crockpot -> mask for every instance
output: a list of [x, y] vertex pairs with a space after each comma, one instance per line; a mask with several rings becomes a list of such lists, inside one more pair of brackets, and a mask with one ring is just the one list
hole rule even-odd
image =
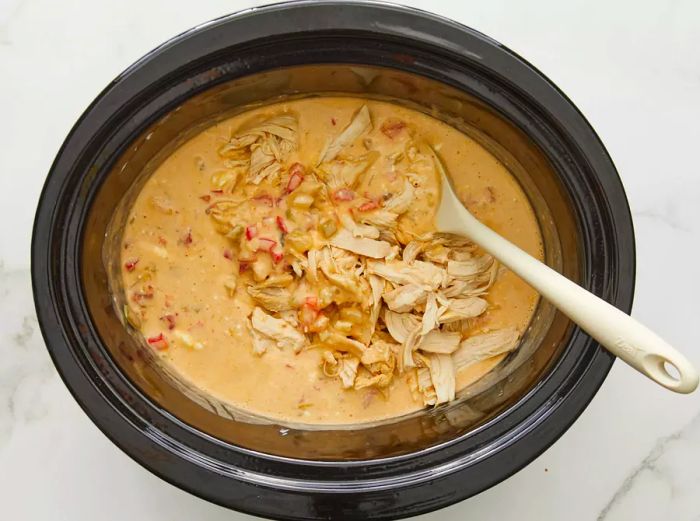
[[375, 424], [318, 428], [279, 424], [245, 416], [195, 390], [155, 365], [142, 345], [125, 328], [110, 285], [111, 257], [132, 196], [163, 158], [185, 140], [212, 123], [250, 107], [290, 98], [336, 93], [391, 100], [435, 116], [467, 133], [504, 163], [520, 183], [536, 211], [544, 239], [547, 263], [627, 313], [631, 308], [634, 284], [634, 234], [626, 197], [612, 161], [592, 128], [567, 97], [533, 66], [494, 40], [450, 20], [402, 6], [367, 2], [300, 1], [247, 10], [200, 25], [153, 50], [117, 77], [91, 104], [68, 135], [48, 175], [37, 210], [31, 251], [34, 298], [43, 336], [56, 367], [76, 400], [104, 434], [137, 462], [174, 485], [215, 503], [256, 515], [289, 519], [353, 518], [390, 519], [435, 510], [478, 493], [513, 474], [551, 445], [577, 418], [601, 385], [615, 359], [545, 302], [541, 302], [520, 347], [494, 371], [460, 393], [456, 402]]

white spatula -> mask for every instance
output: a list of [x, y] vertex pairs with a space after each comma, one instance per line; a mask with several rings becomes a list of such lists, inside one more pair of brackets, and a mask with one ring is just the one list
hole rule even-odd
[[[670, 390], [680, 393], [690, 393], [698, 387], [698, 374], [687, 358], [646, 327], [613, 306], [579, 286], [522, 250], [477, 220], [465, 207], [456, 196], [444, 168], [436, 156], [436, 160], [442, 176], [442, 191], [441, 202], [436, 219], [438, 231], [462, 235], [470, 239], [519, 276], [609, 351], [646, 376]], [[666, 363], [676, 368], [677, 375], [668, 372]]]

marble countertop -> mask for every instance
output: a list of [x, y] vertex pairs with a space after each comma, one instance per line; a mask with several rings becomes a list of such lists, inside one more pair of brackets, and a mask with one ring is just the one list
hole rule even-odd
[[[174, 521], [195, 519], [218, 520], [247, 518], [194, 497], [154, 477], [122, 453], [85, 416], [61, 382], [47, 354], [37, 324], [30, 290], [29, 243], [35, 206], [46, 173], [67, 132], [88, 104], [116, 74], [160, 42], [198, 23], [258, 2], [224, 0], [204, 2], [128, 1], [113, 2], [32, 0], [1, 0], [0, 5], [0, 144], [0, 403], [0, 519], [44, 520], [141, 519]], [[700, 225], [700, 174], [696, 157], [700, 139], [700, 3], [694, 0], [660, 2], [557, 0], [526, 2], [499, 0], [491, 2], [414, 1], [405, 3], [444, 14], [494, 37], [538, 66], [572, 98], [601, 136], [620, 171], [633, 211], [638, 245], [638, 280], [634, 315], [679, 347], [700, 367], [699, 291]], [[421, 519], [616, 520], [700, 521], [700, 393], [685, 397], [663, 391], [618, 361], [597, 396], [576, 423], [554, 446], [516, 475], [474, 498]]]

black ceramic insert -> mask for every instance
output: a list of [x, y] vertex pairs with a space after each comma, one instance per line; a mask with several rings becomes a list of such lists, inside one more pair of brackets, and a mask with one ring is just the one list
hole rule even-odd
[[458, 402], [374, 426], [312, 430], [240, 421], [226, 406], [192, 394], [151, 367], [140, 345], [127, 333], [113, 305], [108, 284], [110, 242], [105, 237], [110, 221], [118, 223], [135, 191], [167, 152], [208, 124], [251, 105], [326, 91], [393, 100], [436, 115], [475, 137], [510, 168], [536, 207], [547, 246], [547, 262], [620, 309], [630, 311], [634, 284], [634, 237], [628, 205], [617, 172], [598, 137], [572, 103], [548, 80], [524, 60], [484, 35], [445, 19], [408, 8], [375, 3], [307, 1], [254, 9], [209, 22], [178, 36], [145, 56], [112, 82], [89, 107], [68, 136], [49, 173], [37, 211], [32, 246], [32, 273], [36, 306], [46, 345], [66, 385], [97, 426], [132, 458], [171, 483], [211, 501], [257, 515], [286, 519], [357, 518], [390, 519], [433, 510], [476, 494], [516, 472], [547, 448], [570, 426], [592, 398], [612, 366], [613, 357], [543, 302], [527, 336], [533, 348], [510, 357], [487, 384], [468, 389]]

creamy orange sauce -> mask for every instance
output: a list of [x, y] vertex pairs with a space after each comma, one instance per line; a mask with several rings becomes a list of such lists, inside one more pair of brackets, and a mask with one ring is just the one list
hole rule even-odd
[[[223, 284], [238, 267], [231, 257], [231, 242], [218, 231], [205, 210], [216, 194], [211, 192], [211, 175], [227, 169], [218, 151], [236, 130], [252, 118], [278, 113], [295, 113], [299, 122], [299, 146], [288, 161], [314, 165], [329, 136], [338, 135], [361, 105], [368, 105], [375, 126], [369, 134], [373, 147], [385, 156], [393, 143], [380, 133], [378, 122], [394, 118], [408, 123], [422, 139], [437, 149], [464, 202], [481, 221], [534, 256], [542, 260], [542, 240], [535, 216], [523, 191], [501, 162], [471, 138], [430, 116], [390, 103], [342, 97], [322, 97], [291, 101], [259, 108], [218, 123], [191, 139], [169, 156], [146, 182], [131, 209], [122, 244], [122, 275], [131, 311], [140, 314], [140, 329], [145, 338], [168, 338], [167, 348], [154, 351], [185, 381], [233, 407], [266, 417], [289, 422], [340, 424], [374, 421], [405, 414], [424, 407], [412, 394], [405, 374], [394, 377], [387, 398], [374, 389], [344, 390], [337, 379], [326, 378], [321, 370], [321, 350], [309, 349], [296, 354], [292, 350], [270, 349], [262, 356], [254, 354], [246, 320], [255, 304], [239, 286], [231, 296]], [[513, 273], [503, 269], [486, 297], [490, 305], [485, 314], [474, 320], [470, 333], [514, 326], [522, 333], [528, 325], [539, 296]], [[438, 202], [439, 187], [436, 177], [433, 191], [411, 209], [410, 216], [416, 233], [433, 230], [432, 216]], [[469, 367], [457, 375], [457, 389], [466, 387], [496, 366], [503, 356], [496, 356]], [[375, 188], [392, 189], [393, 177], [386, 175], [387, 165], [378, 160], [371, 168], [358, 192]], [[177, 339], [170, 334], [175, 329], [181, 334]], [[133, 304], [136, 298], [146, 312]], [[159, 347], [157, 343], [148, 344], [151, 349]]]

